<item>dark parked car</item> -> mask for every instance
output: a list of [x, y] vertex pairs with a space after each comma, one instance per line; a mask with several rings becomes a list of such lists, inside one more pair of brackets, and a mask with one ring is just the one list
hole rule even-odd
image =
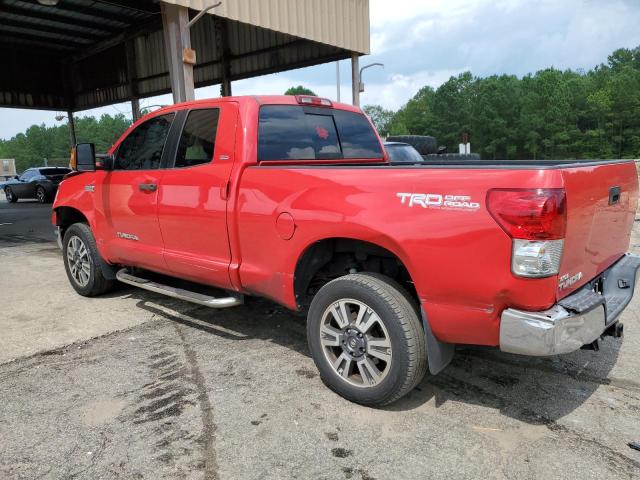
[[389, 162], [392, 164], [414, 164], [423, 162], [423, 158], [417, 150], [412, 146], [406, 143], [398, 142], [385, 142], [384, 145], [389, 157]]
[[65, 175], [72, 171], [68, 168], [56, 167], [29, 168], [15, 179], [7, 181], [2, 185], [8, 202], [15, 203], [19, 199], [36, 199], [41, 203], [52, 201], [59, 185]]

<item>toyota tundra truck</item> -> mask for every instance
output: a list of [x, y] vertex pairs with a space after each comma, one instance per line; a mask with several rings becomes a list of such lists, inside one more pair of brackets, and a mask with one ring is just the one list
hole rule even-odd
[[51, 218], [57, 229], [68, 279], [78, 294], [89, 297], [106, 293], [117, 281], [211, 308], [239, 307], [246, 295], [266, 297], [294, 311], [306, 313], [309, 350], [325, 384], [348, 400], [380, 407], [399, 399], [420, 382], [428, 369], [434, 376], [450, 363], [457, 343], [495, 347], [515, 355], [551, 356], [591, 347], [604, 335], [621, 336], [620, 316], [633, 294], [640, 258], [627, 253], [638, 200], [638, 182], [634, 161], [454, 161], [391, 165], [371, 121], [358, 108], [311, 96], [246, 96], [197, 101], [162, 108], [135, 122], [106, 154], [96, 156], [93, 144], [78, 144], [72, 151], [72, 171], [59, 187]]

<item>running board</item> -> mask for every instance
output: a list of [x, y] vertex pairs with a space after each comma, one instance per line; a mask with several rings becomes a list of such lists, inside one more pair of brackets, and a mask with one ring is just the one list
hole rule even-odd
[[212, 308], [220, 309], [238, 306], [243, 304], [243, 296], [240, 295], [236, 296], [222, 297], [218, 298], [203, 294], [159, 283], [145, 278], [135, 276], [128, 272], [126, 268], [123, 268], [116, 273], [116, 278], [121, 282], [147, 290], [185, 301]]

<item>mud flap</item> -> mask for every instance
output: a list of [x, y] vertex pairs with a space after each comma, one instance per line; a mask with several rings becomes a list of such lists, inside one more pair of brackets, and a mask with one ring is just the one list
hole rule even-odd
[[117, 268], [109, 264], [101, 257], [100, 258], [99, 263], [100, 268], [102, 271], [103, 276], [108, 280], [117, 280], [116, 276]]
[[426, 337], [427, 354], [429, 370], [432, 375], [435, 375], [441, 372], [452, 360], [455, 352], [455, 344], [445, 343], [438, 340], [433, 334], [425, 313], [421, 307], [421, 315]]

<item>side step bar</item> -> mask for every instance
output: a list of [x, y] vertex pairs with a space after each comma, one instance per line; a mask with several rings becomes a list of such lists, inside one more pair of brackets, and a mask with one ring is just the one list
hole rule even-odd
[[147, 290], [165, 295], [174, 298], [186, 301], [211, 308], [221, 309], [238, 306], [244, 304], [242, 295], [216, 298], [211, 296], [167, 285], [161, 284], [145, 278], [135, 276], [128, 272], [126, 268], [123, 268], [116, 273], [116, 278], [121, 282]]

